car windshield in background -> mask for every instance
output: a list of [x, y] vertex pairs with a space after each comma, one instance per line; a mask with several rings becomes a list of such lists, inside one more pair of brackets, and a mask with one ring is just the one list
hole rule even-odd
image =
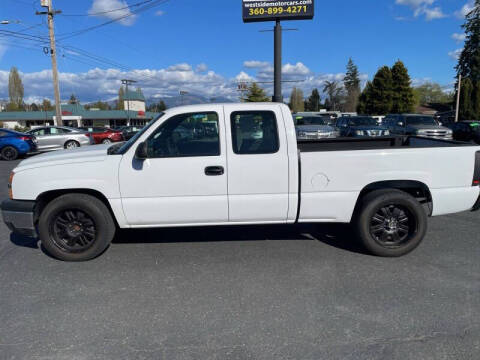
[[301, 117], [296, 117], [296, 125], [300, 125], [298, 126], [305, 125], [329, 125], [329, 119], [317, 116], [318, 117], [305, 117], [299, 116]]
[[358, 117], [354, 118], [352, 117], [349, 121], [349, 125], [352, 126], [378, 126], [376, 119], [368, 117]]
[[409, 116], [411, 117], [406, 117], [407, 126], [408, 125], [433, 125], [437, 126], [438, 124], [433, 117], [425, 116]]
[[108, 149], [108, 154], [111, 155], [123, 155], [137, 140], [139, 138], [158, 120], [162, 117], [163, 117], [164, 113], [160, 113], [157, 117], [153, 119], [148, 123], [142, 129], [126, 142], [122, 143], [118, 143], [112, 146]]

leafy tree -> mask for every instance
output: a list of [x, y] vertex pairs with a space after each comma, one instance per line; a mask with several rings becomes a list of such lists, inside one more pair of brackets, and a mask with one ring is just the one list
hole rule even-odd
[[124, 105], [125, 91], [123, 86], [121, 86], [118, 93], [118, 98], [117, 105], [116, 109], [119, 110], [124, 110]]
[[52, 104], [49, 99], [44, 99], [42, 103], [42, 110], [45, 111], [50, 111], [54, 110], [54, 108]]
[[429, 82], [413, 88], [415, 99], [417, 104], [422, 105], [430, 104], [435, 103], [449, 103], [453, 101], [453, 94], [449, 94], [444, 92], [441, 86], [438, 83]]
[[71, 94], [70, 98], [68, 102], [70, 104], [77, 104], [79, 103], [78, 100], [74, 94]]
[[158, 103], [154, 103], [149, 106], [148, 105], [147, 111], [155, 112], [159, 112], [163, 111], [167, 109], [167, 107], [164, 101], [162, 100], [161, 99]]
[[89, 104], [85, 105], [85, 109], [92, 109], [107, 110], [111, 110], [111, 109], [110, 105], [106, 102], [103, 102], [99, 100], [99, 101]]
[[[342, 99], [342, 93], [343, 89], [338, 81], [334, 80], [335, 81], [325, 81], [325, 83], [323, 88], [323, 92], [328, 94], [328, 99], [327, 97], [328, 102], [328, 106], [327, 109], [335, 111], [338, 110]], [[327, 101], [326, 104], [327, 106]]]
[[347, 112], [355, 112], [358, 104], [359, 96], [361, 92], [360, 87], [360, 81], [358, 68], [350, 57], [347, 67], [347, 71], [344, 80], [344, 85], [347, 93], [346, 97], [345, 110]]
[[269, 102], [272, 100], [265, 93], [264, 89], [258, 86], [258, 84], [254, 82], [248, 88], [248, 90], [243, 101], [246, 102]]
[[160, 100], [158, 108], [158, 111], [164, 111], [168, 108], [167, 107], [164, 101], [162, 100]]
[[393, 85], [393, 98], [392, 96], [393, 103], [391, 111], [394, 113], [410, 113], [414, 111], [415, 103], [415, 99], [413, 89], [411, 86], [411, 82], [409, 74], [407, 69], [399, 59], [394, 65], [391, 70]]
[[21, 109], [23, 105], [24, 87], [17, 68], [13, 66], [10, 71], [9, 78], [9, 82], [8, 86], [10, 103], [6, 106], [9, 111], [17, 111]]
[[319, 111], [321, 104], [321, 100], [320, 95], [318, 89], [314, 88], [316, 89], [313, 89], [311, 94], [304, 104], [304, 107], [306, 111], [311, 111], [315, 112]]
[[371, 109], [369, 109], [369, 114], [374, 115], [385, 115], [391, 112], [393, 104], [393, 83], [392, 72], [388, 66], [383, 66], [385, 67], [380, 68], [373, 79], [371, 91]]
[[303, 91], [294, 87], [291, 92], [290, 101], [289, 105], [293, 113], [294, 112], [301, 112], [305, 110], [304, 103]]

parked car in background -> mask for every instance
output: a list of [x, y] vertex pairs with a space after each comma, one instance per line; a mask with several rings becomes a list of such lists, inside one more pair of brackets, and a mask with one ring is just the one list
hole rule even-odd
[[4, 160], [10, 161], [16, 159], [20, 156], [29, 153], [36, 152], [37, 149], [36, 142], [37, 141], [33, 135], [18, 132], [6, 129], [0, 129], [0, 157]]
[[124, 137], [123, 136], [122, 131], [108, 128], [96, 127], [81, 127], [80, 129], [91, 134], [93, 138], [94, 144], [111, 144], [109, 143], [124, 141]]
[[328, 138], [334, 138], [340, 135], [338, 131], [337, 131], [335, 127], [330, 125], [330, 121], [327, 117], [308, 115], [310, 116], [305, 116], [297, 114], [293, 114], [293, 116], [297, 137], [297, 139], [302, 140], [306, 140]]
[[453, 139], [452, 130], [446, 127], [442, 126], [435, 120], [433, 116], [412, 114], [388, 114], [382, 122], [383, 125], [387, 126], [392, 134], [401, 135], [410, 135], [449, 140]]
[[460, 122], [455, 122], [447, 123], [443, 126], [450, 128], [453, 132], [453, 139], [459, 141], [474, 142], [480, 144], [480, 121], [462, 121]]
[[372, 117], [364, 116], [350, 116], [346, 117], [342, 117], [337, 120], [337, 127], [342, 137], [368, 137], [389, 136], [390, 134], [389, 129], [383, 126], [379, 125], [376, 119]]
[[115, 129], [117, 130], [121, 130], [122, 132], [123, 138], [127, 141], [137, 134], [143, 127], [141, 126], [122, 126], [122, 127]]
[[37, 150], [41, 152], [64, 149], [73, 149], [82, 146], [87, 146], [93, 144], [93, 139], [90, 133], [78, 129], [61, 126], [52, 126], [50, 127], [41, 127], [29, 131], [28, 134], [35, 136], [37, 140]]

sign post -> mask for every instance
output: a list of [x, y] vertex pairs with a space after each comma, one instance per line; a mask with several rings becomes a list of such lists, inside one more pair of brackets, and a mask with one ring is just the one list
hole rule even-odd
[[274, 91], [273, 102], [283, 102], [282, 90], [281, 86], [282, 80], [282, 31], [281, 20], [300, 20], [313, 19], [314, 15], [314, 0], [298, 0], [294, 1], [290, 0], [286, 1], [278, 0], [242, 0], [242, 9], [243, 21], [246, 23], [254, 22], [275, 21], [274, 34]]

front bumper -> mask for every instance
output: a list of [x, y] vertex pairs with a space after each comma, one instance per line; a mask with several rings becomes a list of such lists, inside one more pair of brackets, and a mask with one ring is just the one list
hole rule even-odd
[[31, 237], [37, 237], [37, 233], [35, 225], [35, 201], [23, 201], [6, 199], [1, 204], [2, 215], [5, 223], [12, 232]]

